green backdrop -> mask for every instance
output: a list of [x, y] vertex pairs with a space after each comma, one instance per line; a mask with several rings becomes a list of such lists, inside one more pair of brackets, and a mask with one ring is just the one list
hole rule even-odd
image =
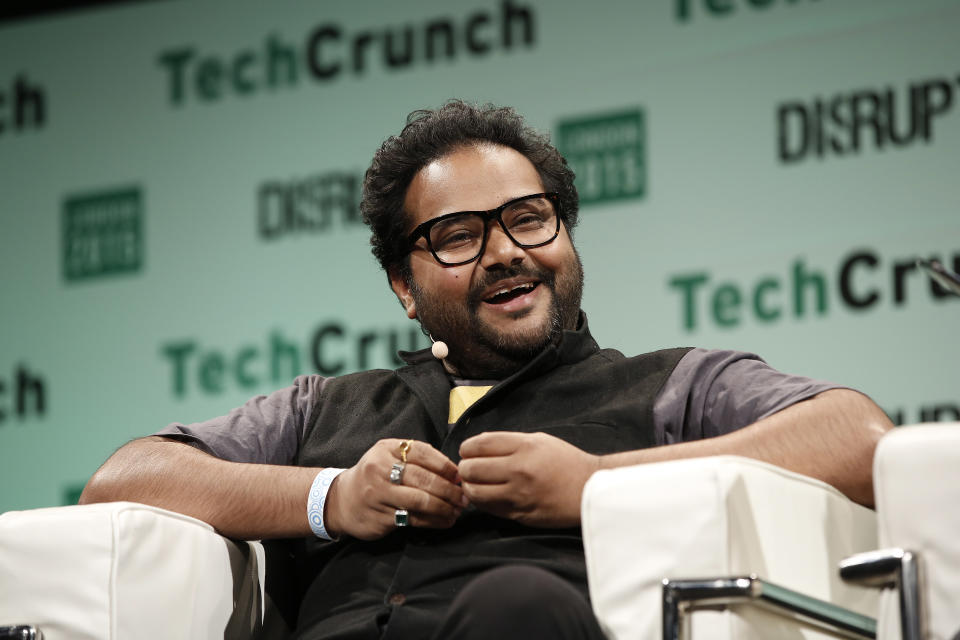
[[119, 445], [175, 421], [202, 420], [290, 382], [295, 374], [395, 366], [391, 349], [420, 345], [424, 339], [403, 314], [371, 256], [357, 209], [362, 173], [379, 142], [400, 130], [407, 112], [455, 98], [514, 105], [538, 128], [550, 132], [576, 168], [584, 205], [576, 239], [586, 270], [585, 308], [599, 342], [632, 353], [674, 345], [739, 348], [759, 353], [779, 369], [846, 383], [869, 393], [900, 423], [960, 418], [958, 326], [960, 299], [946, 297], [912, 266], [916, 257], [936, 257], [960, 271], [960, 2], [927, 0], [742, 0], [375, 2], [328, 3], [176, 1], [123, 5], [0, 25], [0, 510], [69, 503], [95, 468]]

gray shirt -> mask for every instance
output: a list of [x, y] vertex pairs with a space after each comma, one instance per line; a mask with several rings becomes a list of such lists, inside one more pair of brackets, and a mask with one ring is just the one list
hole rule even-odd
[[[679, 362], [656, 399], [653, 412], [656, 442], [661, 445], [713, 437], [734, 431], [826, 390], [840, 387], [832, 383], [781, 373], [753, 354], [727, 350], [709, 350], [696, 348], [688, 352]], [[185, 441], [217, 457], [230, 461], [289, 465], [293, 463], [327, 378], [317, 375], [304, 375], [296, 378], [291, 386], [267, 395], [256, 396], [224, 416], [193, 424], [172, 423], [155, 434]]]

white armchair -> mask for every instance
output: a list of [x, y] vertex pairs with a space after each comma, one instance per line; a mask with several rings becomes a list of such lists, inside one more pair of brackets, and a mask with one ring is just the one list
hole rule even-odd
[[[837, 562], [851, 554], [877, 548], [876, 516], [823, 483], [758, 462], [734, 457], [717, 457], [638, 466], [596, 473], [586, 486], [583, 502], [584, 540], [593, 606], [607, 634], [616, 640], [661, 638], [662, 580], [757, 574], [763, 579], [872, 617], [877, 616], [877, 591], [845, 584], [837, 577]], [[0, 516], [0, 625], [34, 624], [47, 640], [87, 638], [285, 638], [289, 632], [264, 586], [266, 570], [262, 545], [221, 539], [209, 526], [190, 518], [142, 505], [117, 503], [8, 513]], [[696, 638], [802, 638], [813, 634], [768, 611], [734, 604], [723, 611], [703, 611], [689, 617]]]

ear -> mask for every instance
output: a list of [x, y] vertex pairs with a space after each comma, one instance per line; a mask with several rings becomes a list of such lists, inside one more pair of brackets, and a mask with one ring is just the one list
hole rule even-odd
[[406, 312], [409, 319], [417, 319], [416, 305], [408, 284], [405, 278], [400, 274], [400, 270], [396, 267], [391, 267], [388, 272], [388, 275], [391, 287]]

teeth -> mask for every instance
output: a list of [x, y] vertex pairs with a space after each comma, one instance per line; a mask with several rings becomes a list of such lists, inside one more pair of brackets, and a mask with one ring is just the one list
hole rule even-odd
[[488, 298], [489, 299], [493, 298], [500, 295], [506, 294], [512, 291], [521, 290], [530, 290], [534, 288], [534, 283], [523, 283], [510, 288], [504, 287], [492, 293]]

